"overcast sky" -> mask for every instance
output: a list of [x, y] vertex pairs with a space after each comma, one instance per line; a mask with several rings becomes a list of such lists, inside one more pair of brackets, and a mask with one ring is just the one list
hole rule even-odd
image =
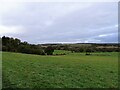
[[4, 36], [2, 35], [18, 38], [22, 40], [22, 41], [26, 41], [30, 43], [36, 43], [34, 44], [45, 43], [94, 43], [109, 43], [118, 42], [118, 3], [116, 2], [5, 2], [0, 4], [0, 36]]

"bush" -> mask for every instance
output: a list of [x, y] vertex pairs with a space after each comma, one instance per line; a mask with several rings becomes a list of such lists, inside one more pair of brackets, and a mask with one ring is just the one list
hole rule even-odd
[[45, 53], [47, 53], [47, 55], [53, 55], [54, 49], [52, 46], [48, 46], [45, 50]]

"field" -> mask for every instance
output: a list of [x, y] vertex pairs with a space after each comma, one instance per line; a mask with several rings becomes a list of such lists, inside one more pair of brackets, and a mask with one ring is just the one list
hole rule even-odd
[[[3, 52], [2, 54], [3, 62], [2, 60], [3, 70], [3, 88], [117, 88], [118, 86], [118, 57], [117, 53], [113, 52], [114, 53], [94, 53], [91, 55], [86, 56], [85, 53], [69, 53], [66, 55], [62, 55], [54, 56], [56, 55], [50, 56], [46, 56], [34, 55], [17, 53], [5, 52]], [[62, 51], [56, 51], [56, 53], [60, 53]]]

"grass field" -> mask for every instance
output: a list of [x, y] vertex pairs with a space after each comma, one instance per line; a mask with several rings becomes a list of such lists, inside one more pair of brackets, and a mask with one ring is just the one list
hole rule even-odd
[[71, 53], [67, 55], [59, 56], [43, 56], [37, 55], [23, 54], [17, 53], [3, 52], [2, 57], [3, 55], [3, 62], [2, 60], [3, 66], [3, 88], [9, 88], [7, 87], [16, 88], [117, 88], [118, 86], [118, 58], [117, 53], [94, 53], [93, 55], [87, 56], [85, 54], [79, 53]]
[[71, 53], [71, 51], [59, 50], [54, 50], [53, 54], [55, 55], [56, 54], [67, 54]]

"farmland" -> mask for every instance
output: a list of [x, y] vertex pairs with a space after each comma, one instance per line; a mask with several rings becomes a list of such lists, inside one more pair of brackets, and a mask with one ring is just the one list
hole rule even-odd
[[[21, 53], [3, 52], [2, 55], [2, 59], [3, 59], [2, 63], [3, 69], [3, 88], [117, 88], [118, 86], [118, 57], [117, 52], [111, 52], [107, 53], [107, 52], [98, 53], [94, 53], [91, 55], [85, 55], [85, 53], [72, 53], [64, 51], [64, 53], [68, 53], [66, 55], [51, 55], [53, 56], [46, 55], [48, 56], [42, 55], [23, 54]], [[57, 53], [58, 54], [63, 51], [56, 50], [54, 53], [55, 54]]]

